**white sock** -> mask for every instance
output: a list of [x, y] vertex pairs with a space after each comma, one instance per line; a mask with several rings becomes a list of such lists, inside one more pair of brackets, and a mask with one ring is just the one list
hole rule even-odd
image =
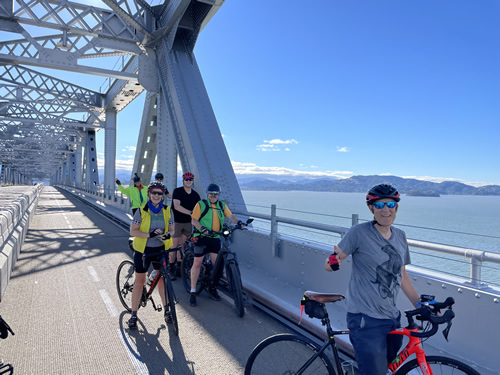
[[193, 293], [197, 292], [196, 291], [196, 288], [191, 288], [190, 292]]

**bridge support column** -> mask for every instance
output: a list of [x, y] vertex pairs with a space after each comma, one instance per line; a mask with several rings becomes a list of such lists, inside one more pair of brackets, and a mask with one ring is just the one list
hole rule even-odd
[[117, 114], [116, 110], [112, 109], [108, 109], [106, 112], [105, 137], [104, 148], [105, 161], [104, 172], [104, 191], [106, 196], [110, 196], [114, 194], [115, 189], [114, 185], [114, 179], [116, 172], [116, 126]]

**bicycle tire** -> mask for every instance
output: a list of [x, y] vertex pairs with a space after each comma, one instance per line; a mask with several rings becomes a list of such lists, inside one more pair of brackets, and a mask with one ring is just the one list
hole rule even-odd
[[[172, 323], [174, 330], [175, 335], [178, 336], [179, 332], [178, 322], [176, 313], [176, 309], [175, 305], [176, 303], [175, 299], [175, 295], [171, 281], [164, 277], [164, 285], [166, 285], [165, 290], [166, 294], [166, 298], [168, 298], [168, 302], [169, 310], [171, 314], [172, 318]], [[166, 321], [167, 325], [169, 324]]]
[[228, 286], [232, 295], [234, 302], [236, 314], [240, 317], [243, 317], [245, 312], [244, 309], [244, 305], [242, 292], [242, 288], [241, 277], [238, 267], [233, 263], [226, 265], [227, 280], [229, 284]]
[[134, 285], [135, 279], [134, 275], [134, 271], [135, 271], [133, 262], [125, 259], [118, 267], [116, 277], [116, 282], [117, 290], [119, 297], [120, 301], [125, 309], [130, 312], [133, 310], [131, 308], [132, 304], [132, 292]]
[[[248, 359], [245, 368], [245, 375], [287, 374], [298, 374], [302, 366], [319, 351], [319, 347], [311, 340], [303, 336], [292, 334], [279, 334], [270, 337], [264, 340], [255, 347]], [[334, 367], [329, 359], [323, 351], [309, 366], [300, 373], [306, 375], [321, 375], [325, 374], [334, 375], [336, 374]]]
[[[480, 373], [469, 366], [457, 360], [450, 358], [439, 356], [426, 356], [426, 360], [431, 369], [434, 374], [451, 375], [459, 375], [463, 374], [472, 375], [480, 375]], [[397, 375], [402, 375], [411, 373], [413, 375], [423, 374], [416, 358], [402, 365], [395, 373]]]
[[[184, 287], [189, 294], [191, 291], [191, 270], [193, 263], [194, 259], [194, 255], [192, 253], [190, 249], [185, 249], [184, 255], [181, 264], [181, 274], [183, 282]], [[200, 294], [202, 292], [203, 288], [201, 281], [200, 282], [201, 272], [196, 287], [196, 294]]]

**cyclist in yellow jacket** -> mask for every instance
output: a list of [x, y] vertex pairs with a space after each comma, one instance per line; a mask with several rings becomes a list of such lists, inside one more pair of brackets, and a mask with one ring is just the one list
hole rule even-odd
[[137, 209], [144, 207], [147, 201], [147, 189], [143, 186], [141, 182], [141, 178], [136, 173], [133, 179], [134, 183], [134, 186], [130, 186], [126, 188], [123, 187], [119, 179], [115, 178], [114, 182], [115, 181], [120, 192], [130, 197], [130, 201], [132, 213], [134, 215]]
[[[158, 254], [162, 249], [168, 250], [172, 245], [172, 239], [164, 240], [163, 236], [169, 233], [172, 235], [174, 231], [174, 225], [169, 206], [163, 204], [163, 198], [166, 192], [166, 188], [162, 183], [154, 182], [148, 186], [147, 193], [149, 198], [145, 206], [136, 211], [130, 227], [130, 235], [134, 237], [132, 244], [134, 251], [135, 282], [132, 294], [132, 315], [128, 322], [129, 329], [137, 329], [137, 311], [140, 304], [142, 292], [146, 279], [148, 269], [154, 257], [143, 259], [143, 254]], [[163, 305], [167, 322], [171, 322], [172, 318], [168, 309], [167, 302], [165, 299], [163, 279], [159, 280], [158, 289]], [[161, 266], [157, 263], [153, 263], [153, 268], [158, 270]]]

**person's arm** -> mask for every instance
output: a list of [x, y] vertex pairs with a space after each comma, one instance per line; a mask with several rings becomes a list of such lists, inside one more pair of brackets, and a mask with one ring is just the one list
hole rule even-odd
[[413, 305], [415, 307], [417, 307], [417, 302], [420, 302], [420, 297], [416, 291], [411, 281], [411, 280], [406, 271], [406, 266], [403, 266], [402, 271], [402, 273], [401, 288], [409, 300]]
[[[234, 214], [232, 214], [228, 217], [230, 221], [234, 224], [238, 224], [239, 220]], [[243, 223], [240, 225], [244, 226], [247, 225]]]
[[125, 195], [130, 196], [130, 187], [126, 188], [125, 188], [120, 184], [118, 185], [117, 186], [118, 190], [123, 194]]
[[173, 199], [173, 203], [175, 210], [182, 213], [187, 215], [191, 215], [192, 213], [192, 211], [188, 210], [181, 205], [181, 201], [178, 199]]
[[[338, 246], [334, 246], [334, 254], [332, 254], [329, 258], [326, 259], [324, 267], [326, 271], [331, 272], [335, 271], [331, 268], [330, 262], [330, 257], [332, 256], [336, 257], [339, 268], [341, 263], [348, 255], [341, 250]], [[335, 255], [336, 252], [337, 255]]]

